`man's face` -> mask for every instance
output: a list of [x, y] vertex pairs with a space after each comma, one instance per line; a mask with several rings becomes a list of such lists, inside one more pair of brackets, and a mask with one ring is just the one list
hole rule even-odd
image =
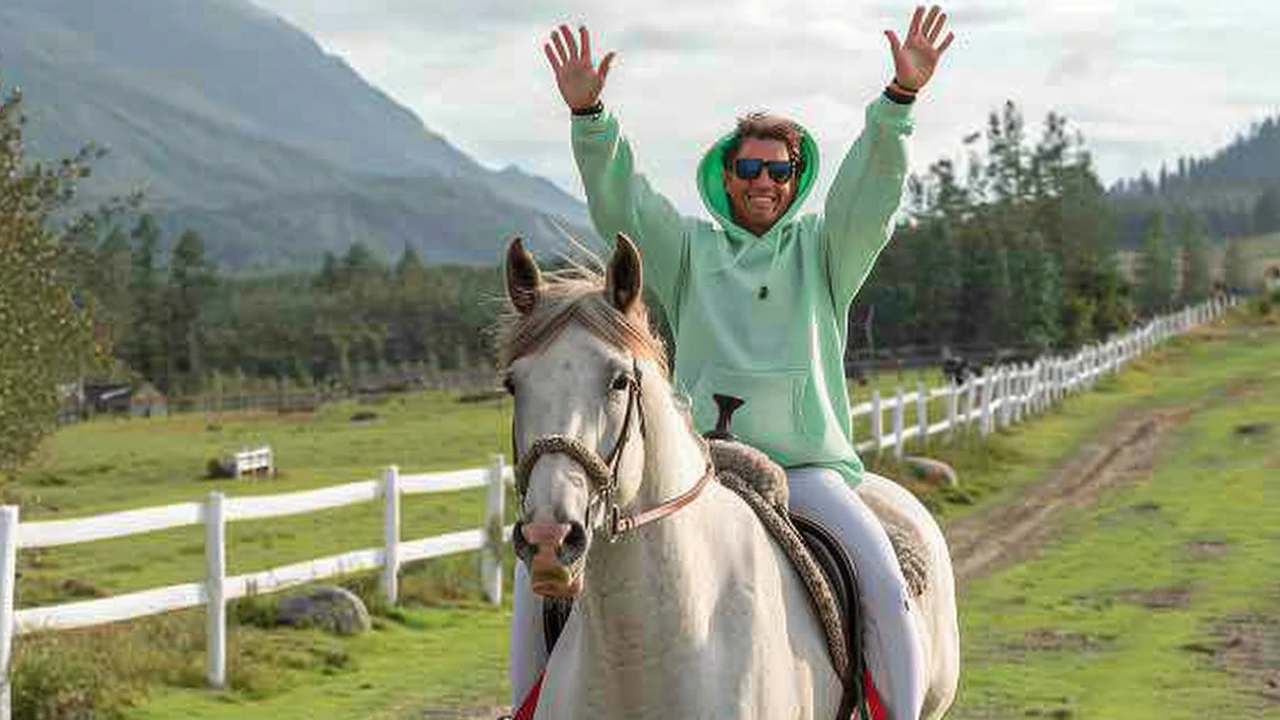
[[[795, 195], [796, 181], [794, 167], [790, 168], [784, 181], [779, 181], [770, 173], [782, 169], [777, 163], [789, 163], [789, 157], [785, 143], [778, 139], [744, 138], [730, 168], [724, 172], [725, 187], [736, 222], [753, 234], [762, 235], [787, 211]], [[745, 170], [755, 174], [754, 178], [741, 178], [739, 170]], [[775, 163], [772, 169], [768, 163]]]

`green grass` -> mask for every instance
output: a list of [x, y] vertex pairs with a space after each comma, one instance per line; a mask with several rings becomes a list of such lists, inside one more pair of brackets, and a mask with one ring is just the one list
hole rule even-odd
[[[405, 474], [486, 466], [494, 453], [509, 452], [509, 402], [461, 403], [444, 393], [429, 393], [366, 407], [349, 402], [325, 407], [315, 414], [242, 413], [213, 418], [198, 414], [149, 419], [95, 421], [61, 430], [31, 465], [3, 486], [8, 502], [20, 501], [23, 521], [74, 518], [123, 509], [202, 500], [214, 489], [230, 496], [290, 492], [381, 477], [387, 465], [397, 464]], [[124, 538], [21, 553], [20, 607], [44, 604], [68, 598], [120, 593], [201, 579], [204, 566], [203, 527], [194, 526]], [[228, 571], [238, 574], [381, 544], [382, 510], [376, 502], [303, 515], [233, 523], [228, 526]], [[440, 495], [407, 496], [402, 503], [402, 537], [409, 540], [483, 525], [484, 489]], [[207, 460], [260, 442], [272, 445], [280, 475], [274, 479], [203, 480]], [[363, 409], [380, 414], [373, 425], [352, 424], [350, 415]]]
[[[198, 687], [168, 687], [152, 694], [148, 702], [127, 715], [134, 720], [158, 720], [177, 717], [211, 720], [227, 718], [305, 718], [309, 720], [338, 720], [345, 717], [384, 720], [419, 717], [427, 706], [474, 706], [495, 703], [492, 688], [506, 685], [506, 633], [511, 617], [508, 609], [464, 605], [454, 608], [409, 609], [400, 614], [400, 619], [358, 638], [340, 642], [318, 633], [289, 634], [256, 632], [249, 638], [259, 652], [277, 656], [290, 649], [303, 660], [293, 669], [284, 669], [265, 693], [215, 692]], [[317, 648], [325, 648], [337, 662], [313, 661]]]
[[[237, 603], [232, 630], [231, 690], [214, 692], [203, 687], [203, 614], [199, 609], [97, 629], [20, 638], [16, 646], [15, 691], [19, 697], [63, 698], [63, 694], [39, 691], [38, 678], [78, 689], [102, 687], [98, 717], [113, 717], [103, 708], [116, 708], [129, 718], [411, 718], [430, 705], [499, 705], [507, 696], [506, 659], [509, 596], [500, 607], [480, 604], [474, 554], [406, 567], [402, 583], [406, 606], [383, 612], [370, 635], [341, 639], [310, 632], [262, 630], [251, 625], [253, 603]], [[500, 401], [467, 405], [442, 392], [393, 401], [370, 408], [349, 404], [324, 408], [313, 416], [266, 413], [97, 422], [62, 430], [46, 447], [40, 460], [4, 486], [6, 497], [23, 501], [23, 519], [52, 519], [198, 499], [214, 488], [233, 494], [284, 492], [377, 477], [388, 463], [408, 473], [482, 466], [494, 452], [509, 452], [509, 407]], [[1066, 565], [1011, 571], [974, 585], [963, 603], [966, 661], [959, 717], [1009, 717], [1068, 698], [1073, 717], [1148, 717], [1088, 704], [1105, 695], [1144, 697], [1152, 678], [1171, 677], [1197, 688], [1179, 669], [1165, 669], [1160, 640], [1138, 640], [1116, 661], [1150, 670], [1091, 674], [1081, 653], [1038, 654], [1018, 659], [1035, 664], [1027, 681], [1006, 650], [1026, 629], [1071, 621], [1107, 639], [1106, 653], [1129, 647], [1111, 627], [1170, 632], [1163, 615], [1113, 604], [1106, 615], [1072, 597], [1116, 590], [1102, 569]], [[1011, 500], [1130, 407], [1190, 403], [1253, 379], [1272, 389], [1259, 401], [1275, 406], [1280, 337], [1264, 330], [1255, 337], [1212, 331], [1171, 343], [1090, 392], [983, 442], [971, 436], [911, 449], [950, 461], [960, 473], [961, 488], [924, 496], [946, 523], [988, 503]], [[20, 554], [19, 607], [201, 579], [203, 538], [192, 529]], [[230, 572], [247, 572], [379, 543], [380, 508], [370, 505], [271, 521], [230, 525]], [[481, 492], [406, 499], [403, 536], [408, 539], [480, 525]], [[208, 458], [259, 442], [272, 443], [284, 476], [272, 481], [211, 481], [199, 479]], [[1175, 494], [1203, 512], [1202, 525], [1222, 521], [1214, 504], [1222, 490], [1253, 483], [1246, 468], [1213, 486], [1191, 471]], [[1153, 549], [1139, 550], [1143, 526], [1105, 566], [1144, 569], [1127, 580], [1164, 584]], [[1214, 434], [1232, 421], [1197, 419], [1177, 444], [1181, 448], [1222, 448], [1223, 462], [1248, 461]], [[1269, 577], [1273, 589], [1280, 577], [1251, 550], [1216, 561], [1230, 578]], [[1270, 500], [1239, 493], [1238, 528], [1231, 537], [1256, 537]], [[1205, 632], [1202, 617], [1189, 615], [1175, 622], [1186, 637]], [[368, 575], [343, 581], [374, 601], [376, 579]], [[361, 408], [380, 413], [379, 424], [354, 427], [348, 417]], [[868, 466], [902, 478], [887, 455], [867, 458]], [[1084, 519], [1079, 542], [1113, 527]], [[1223, 595], [1194, 612], [1224, 610], [1236, 595]], [[1173, 518], [1179, 505], [1161, 495], [1162, 518]], [[1253, 398], [1220, 408], [1253, 413]], [[1102, 694], [1110, 676], [1134, 683]], [[1220, 696], [1211, 694], [1189, 700], [1194, 708]], [[1093, 553], [1114, 551], [1104, 542]], [[1058, 549], [1037, 562], [1051, 562]]]
[[[1152, 378], [1161, 380], [1150, 405], [1198, 407], [1189, 420], [1163, 448], [1154, 471], [1136, 485], [1109, 493], [1097, 508], [1077, 513], [1064, 536], [1037, 559], [975, 583], [961, 602], [966, 664], [956, 718], [1016, 717], [1067, 711], [1059, 717], [1145, 719], [1278, 717], [1280, 704], [1263, 705], [1261, 680], [1248, 685], [1184, 647], [1222, 644], [1214, 629], [1228, 616], [1259, 614], [1280, 617], [1280, 494], [1269, 488], [1280, 468], [1280, 340], [1275, 335], [1250, 341], [1207, 343], [1172, 350], [1184, 358]], [[1143, 592], [1185, 597], [1185, 607], [1149, 608], [1140, 602]], [[1256, 438], [1238, 436], [1236, 426], [1259, 422], [1272, 424], [1271, 434]], [[1197, 555], [1193, 543], [1226, 543], [1224, 554]], [[1043, 643], [1048, 633], [1058, 633], [1059, 642]]]

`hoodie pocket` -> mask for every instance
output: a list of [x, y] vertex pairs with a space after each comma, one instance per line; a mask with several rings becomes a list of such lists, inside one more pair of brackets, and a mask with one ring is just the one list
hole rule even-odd
[[746, 402], [732, 415], [730, 430], [737, 438], [754, 446], [779, 460], [790, 458], [804, 441], [805, 433], [801, 408], [806, 386], [807, 370], [778, 370], [756, 371], [730, 370], [712, 367], [706, 370], [694, 385], [692, 396], [694, 421], [699, 434], [716, 428], [719, 411], [713, 396], [717, 394], [740, 398]]

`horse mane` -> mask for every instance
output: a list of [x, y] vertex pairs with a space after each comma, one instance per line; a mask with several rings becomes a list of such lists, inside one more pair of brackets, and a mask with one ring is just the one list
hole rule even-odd
[[665, 378], [670, 378], [665, 343], [651, 328], [648, 309], [642, 299], [638, 299], [628, 314], [621, 313], [605, 296], [606, 277], [597, 257], [589, 255], [587, 260], [565, 259], [566, 267], [543, 273], [543, 282], [533, 308], [526, 314], [520, 314], [508, 301], [497, 322], [497, 343], [500, 367], [508, 367], [514, 360], [537, 351], [553, 339], [571, 322], [578, 322], [600, 339], [641, 359], [648, 359], [656, 364]]

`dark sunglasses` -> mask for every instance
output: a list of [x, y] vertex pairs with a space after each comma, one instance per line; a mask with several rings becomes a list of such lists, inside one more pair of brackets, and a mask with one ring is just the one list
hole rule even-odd
[[744, 180], [752, 180], [758, 177], [766, 166], [771, 179], [778, 183], [786, 182], [792, 175], [794, 168], [794, 162], [790, 160], [774, 161], [767, 161], [757, 158], [739, 158], [734, 161], [734, 170], [737, 177]]

